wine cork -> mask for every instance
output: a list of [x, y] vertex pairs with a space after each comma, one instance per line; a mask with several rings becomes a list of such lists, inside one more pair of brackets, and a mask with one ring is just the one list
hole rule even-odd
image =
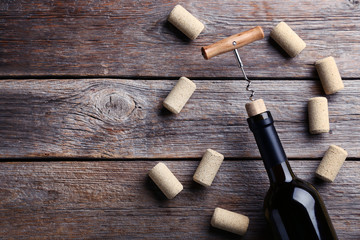
[[312, 134], [316, 134], [325, 133], [329, 132], [330, 128], [329, 124], [328, 103], [327, 99], [324, 97], [315, 97], [308, 100], [308, 108], [309, 128], [309, 132]]
[[249, 218], [246, 216], [217, 207], [214, 212], [211, 221], [211, 225], [214, 227], [227, 231], [240, 235], [244, 235], [246, 232], [248, 228], [249, 222]]
[[149, 176], [155, 183], [168, 199], [172, 199], [179, 193], [183, 190], [183, 186], [174, 175], [167, 167], [165, 164], [160, 162], [154, 167], [149, 171]]
[[212, 183], [223, 161], [224, 157], [223, 155], [211, 149], [207, 149], [193, 177], [193, 180], [198, 183], [202, 185], [207, 187], [211, 186]]
[[316, 171], [315, 175], [321, 179], [325, 180], [323, 181], [333, 182], [348, 155], [348, 153], [343, 149], [342, 148], [335, 145], [330, 145], [330, 146], [326, 152]]
[[287, 53], [290, 57], [294, 57], [298, 55], [306, 46], [306, 44], [289, 26], [284, 22], [280, 22], [277, 26], [272, 29], [270, 33], [270, 37], [276, 41]]
[[195, 83], [185, 77], [181, 77], [178, 81], [174, 88], [171, 91], [164, 101], [163, 106], [173, 113], [177, 114], [179, 113], [190, 98], [194, 91], [195, 91], [196, 87]]
[[253, 101], [249, 103], [246, 103], [245, 107], [247, 112], [248, 116], [251, 117], [256, 115], [267, 111], [265, 104], [262, 98], [257, 100]]
[[182, 32], [189, 38], [193, 40], [197, 38], [199, 34], [203, 31], [204, 27], [204, 25], [195, 17], [184, 8], [180, 5], [176, 5], [173, 9], [169, 15], [168, 20], [171, 24], [172, 24]]
[[344, 85], [338, 69], [335, 60], [332, 56], [321, 59], [315, 62], [315, 66], [319, 75], [324, 91], [327, 95], [335, 93], [340, 90], [344, 89]]

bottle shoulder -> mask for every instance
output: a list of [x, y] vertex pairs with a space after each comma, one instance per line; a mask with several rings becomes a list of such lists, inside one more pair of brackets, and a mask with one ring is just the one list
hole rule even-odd
[[265, 200], [265, 204], [272, 205], [278, 203], [289, 201], [296, 201], [301, 203], [303, 197], [301, 196], [306, 196], [307, 200], [312, 199], [316, 200], [320, 199], [320, 196], [316, 189], [310, 183], [299, 178], [295, 177], [292, 181], [280, 183], [272, 184], [269, 189], [266, 195]]

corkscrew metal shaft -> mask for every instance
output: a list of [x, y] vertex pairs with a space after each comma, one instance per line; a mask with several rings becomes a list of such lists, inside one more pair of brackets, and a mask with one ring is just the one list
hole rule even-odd
[[[245, 79], [248, 83], [246, 87], [246, 90], [251, 92], [251, 94], [249, 98], [251, 101], [255, 101], [254, 100], [255, 91], [249, 87], [251, 87], [251, 80], [249, 80], [245, 72], [242, 61], [239, 54], [237, 49], [234, 49], [233, 51], [236, 58], [238, 62], [239, 66], [243, 74]], [[236, 41], [233, 41], [233, 45], [236, 46]]]

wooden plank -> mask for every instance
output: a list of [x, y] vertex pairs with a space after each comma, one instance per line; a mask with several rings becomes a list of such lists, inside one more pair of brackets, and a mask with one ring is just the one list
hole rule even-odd
[[[206, 148], [213, 148], [224, 154], [228, 158], [258, 158], [259, 154], [252, 134], [248, 128], [244, 106], [246, 102], [245, 81], [196, 81], [197, 89], [188, 103], [179, 115], [174, 115], [162, 108], [162, 102], [174, 85], [177, 80], [137, 80], [105, 79], [51, 80], [2, 80], [0, 91], [0, 157], [82, 157], [125, 158], [200, 158]], [[329, 96], [329, 108], [331, 133], [321, 135], [312, 135], [308, 134], [307, 102], [310, 97], [322, 95], [322, 89], [318, 81], [256, 81], [253, 86], [257, 91], [258, 97], [263, 98], [275, 119], [278, 132], [289, 158], [321, 158], [330, 144], [340, 145], [348, 151], [350, 158], [359, 158], [358, 138], [360, 140], [360, 108], [357, 101], [360, 81], [345, 81], [345, 89], [337, 94]]]
[[[191, 42], [181, 33], [166, 21], [168, 13], [179, 2], [174, 0], [148, 1], [106, 1], [94, 0], [58, 1], [0, 1], [0, 76], [59, 75], [86, 76], [154, 76], [177, 77], [184, 75], [191, 77], [240, 77], [241, 73], [238, 68], [231, 52], [205, 62], [200, 53], [200, 48], [223, 38], [259, 25], [264, 27], [266, 38], [240, 50], [249, 77], [268, 78], [317, 78], [313, 65], [314, 61], [326, 56], [331, 55], [335, 57], [343, 78], [359, 78], [360, 70], [355, 63], [360, 62], [360, 19], [358, 13], [359, 5], [357, 1], [332, 0], [316, 1], [309, 0], [295, 1], [245, 1], [240, 3], [229, 0], [218, 2], [185, 0], [180, 3], [197, 17], [206, 25], [206, 29], [197, 40]], [[282, 20], [286, 21], [308, 44], [304, 52], [294, 59], [289, 59], [268, 36], [272, 27]]]
[[[262, 212], [263, 199], [268, 187], [268, 180], [261, 161], [225, 161], [210, 188], [204, 188], [192, 181], [192, 176], [198, 163], [197, 161], [165, 161], [167, 165], [184, 185], [184, 189], [174, 200], [167, 200], [161, 192], [147, 176], [147, 171], [157, 163], [152, 161], [70, 162], [16, 162], [0, 164], [0, 233], [3, 238], [26, 239], [62, 239], [66, 238], [87, 239], [119, 238], [124, 239], [234, 239], [234, 235], [210, 227], [210, 219], [215, 207], [221, 207], [247, 215], [250, 219], [250, 226], [244, 239], [268, 239], [269, 235]], [[326, 184], [315, 180], [313, 174], [319, 161], [291, 161], [294, 172], [300, 177], [315, 184], [324, 200], [335, 228], [340, 239], [359, 239], [360, 219], [360, 189], [359, 161], [346, 161], [334, 183]]]

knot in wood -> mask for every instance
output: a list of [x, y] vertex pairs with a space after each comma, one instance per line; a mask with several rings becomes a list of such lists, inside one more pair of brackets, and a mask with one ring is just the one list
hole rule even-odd
[[108, 121], [122, 121], [128, 118], [132, 113], [135, 109], [136, 105], [132, 97], [120, 90], [115, 90], [105, 89], [95, 93], [94, 98], [94, 103], [97, 113], [103, 120]]

